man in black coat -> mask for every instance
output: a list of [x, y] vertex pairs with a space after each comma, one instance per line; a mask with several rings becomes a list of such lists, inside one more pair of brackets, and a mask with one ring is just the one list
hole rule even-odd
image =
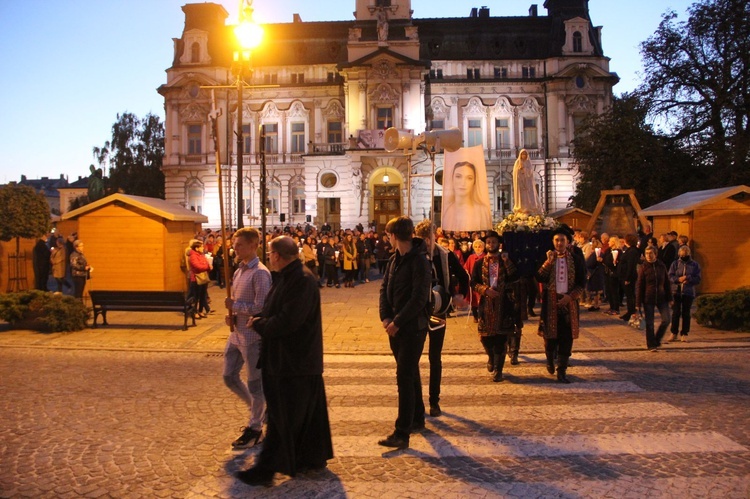
[[636, 310], [635, 289], [637, 278], [637, 267], [640, 261], [640, 253], [637, 248], [638, 239], [635, 234], [629, 234], [625, 236], [625, 248], [618, 266], [619, 278], [623, 285], [626, 300], [627, 312], [619, 318], [628, 322]]
[[274, 272], [272, 286], [261, 313], [249, 320], [248, 325], [258, 331], [262, 341], [259, 366], [262, 370], [263, 388], [267, 403], [268, 425], [263, 447], [254, 467], [237, 473], [237, 478], [250, 485], [270, 485], [276, 471], [292, 476], [301, 471], [323, 468], [333, 456], [331, 436], [323, 377], [323, 345], [320, 295], [317, 279], [298, 257], [298, 248], [292, 237], [280, 236], [269, 242], [269, 265]]
[[50, 257], [51, 255], [50, 251], [46, 243], [46, 237], [44, 236], [38, 239], [33, 249], [32, 258], [33, 256], [33, 267], [35, 278], [35, 289], [43, 291], [48, 291], [47, 283], [48, 283], [51, 267]]
[[412, 237], [414, 226], [410, 218], [401, 216], [390, 220], [386, 226], [386, 233], [396, 250], [388, 262], [381, 287], [379, 303], [379, 315], [389, 339], [390, 347], [397, 363], [398, 411], [394, 432], [377, 443], [382, 446], [402, 449], [409, 447], [410, 432], [424, 428], [425, 413], [419, 367], [419, 361], [422, 354], [430, 317], [429, 300], [431, 285], [430, 265], [426, 255], [427, 249], [422, 239]]

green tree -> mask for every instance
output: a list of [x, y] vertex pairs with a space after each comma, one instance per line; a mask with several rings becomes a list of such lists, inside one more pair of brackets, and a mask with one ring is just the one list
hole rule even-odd
[[702, 188], [704, 172], [694, 167], [690, 157], [683, 152], [673, 140], [655, 133], [650, 125], [646, 123], [647, 107], [636, 95], [626, 94], [614, 98], [612, 107], [603, 114], [592, 116], [585, 121], [574, 141], [573, 155], [578, 165], [579, 177], [573, 203], [577, 207], [592, 211], [599, 200], [601, 191], [615, 188], [634, 189], [641, 206], [649, 206], [685, 191]]
[[[50, 209], [44, 195], [35, 191], [32, 187], [11, 183], [0, 189], [0, 240], [9, 241], [14, 238], [16, 239], [16, 255], [20, 255], [20, 238], [39, 238], [48, 232], [50, 228]], [[20, 276], [21, 259], [16, 258], [15, 276]]]
[[700, 0], [688, 9], [689, 17], [686, 22], [678, 22], [674, 11], [665, 13], [655, 34], [641, 45], [645, 79], [638, 91], [649, 103], [650, 116], [655, 122], [664, 123], [668, 131], [696, 161], [711, 169], [711, 174], [703, 188], [719, 187], [750, 182], [750, 4], [745, 0]]
[[128, 112], [117, 115], [117, 119], [112, 128], [112, 140], [105, 143], [102, 148], [95, 147], [92, 152], [98, 163], [103, 167], [108, 161], [110, 168], [107, 191], [160, 198], [164, 199], [164, 176], [161, 169], [164, 152], [164, 127], [158, 116], [149, 114], [142, 120], [133, 114]]

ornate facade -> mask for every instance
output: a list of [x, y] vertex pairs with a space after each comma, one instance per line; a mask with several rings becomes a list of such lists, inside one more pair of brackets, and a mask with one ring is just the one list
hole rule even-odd
[[[603, 112], [610, 104], [613, 86], [618, 81], [601, 49], [601, 30], [590, 23], [587, 0], [545, 0], [546, 16], [539, 16], [535, 4], [524, 17], [491, 17], [488, 8], [473, 9], [467, 18], [413, 18], [410, 0], [357, 0], [354, 21], [303, 22], [296, 15], [293, 23], [266, 24], [263, 45], [252, 53], [251, 71], [245, 71], [242, 107], [238, 110], [237, 75], [233, 66], [234, 36], [224, 7], [211, 3], [184, 5], [185, 27], [181, 37], [174, 39], [174, 58], [159, 92], [166, 100], [166, 154], [163, 164], [167, 199], [207, 215], [213, 228], [220, 226], [216, 160], [209, 115], [213, 85], [215, 98], [222, 111], [218, 127], [228, 220], [234, 226], [241, 205], [244, 225], [258, 225], [263, 204], [260, 200], [259, 129], [264, 129], [267, 172], [267, 219], [269, 225], [313, 223], [347, 227], [375, 222], [380, 229], [391, 216], [406, 214], [418, 220], [430, 215], [432, 184], [439, 221], [443, 155], [436, 154], [434, 179], [430, 158], [418, 149], [412, 156], [383, 150], [382, 131], [390, 126], [419, 133], [456, 127], [461, 130], [464, 146], [484, 146], [494, 218], [499, 220], [512, 209], [512, 166], [520, 148], [529, 150], [538, 176], [537, 188], [548, 212], [564, 208], [575, 191], [576, 169], [570, 154], [577, 125], [589, 114]], [[237, 117], [242, 117], [242, 188], [237, 189]]]

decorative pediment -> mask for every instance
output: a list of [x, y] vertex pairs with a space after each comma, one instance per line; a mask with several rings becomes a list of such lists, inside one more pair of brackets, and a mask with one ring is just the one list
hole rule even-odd
[[295, 101], [292, 105], [286, 115], [290, 118], [298, 118], [309, 119], [309, 112], [300, 101]]
[[180, 115], [184, 121], [197, 121], [204, 122], [207, 118], [209, 111], [208, 107], [199, 105], [200, 104], [192, 103], [180, 109]]
[[398, 78], [399, 74], [396, 70], [393, 61], [386, 58], [381, 58], [374, 62], [369, 77], [382, 80]]
[[385, 103], [393, 105], [397, 104], [399, 100], [399, 93], [388, 84], [383, 83], [377, 86], [376, 86], [374, 90], [370, 93], [370, 97], [373, 102], [380, 103]]
[[276, 106], [274, 102], [268, 102], [263, 108], [260, 113], [261, 120], [276, 120], [281, 117], [281, 113]]
[[492, 113], [498, 115], [513, 115], [513, 107], [509, 101], [506, 97], [499, 97], [496, 102], [492, 109]]
[[537, 114], [535, 115], [541, 114], [542, 106], [539, 105], [535, 98], [531, 97], [527, 97], [521, 107], [521, 111], [525, 114]]
[[486, 108], [478, 97], [472, 97], [464, 108], [464, 114], [470, 116], [483, 115], [485, 114]]
[[590, 112], [594, 110], [594, 104], [588, 96], [582, 95], [577, 95], [567, 101], [567, 106], [569, 111], [572, 112], [581, 111]]
[[341, 103], [337, 100], [332, 100], [323, 111], [323, 115], [328, 118], [339, 118], [343, 119], [345, 115], [344, 109]]
[[434, 98], [432, 101], [430, 106], [432, 110], [433, 117], [447, 117], [450, 111], [449, 107], [442, 98]]

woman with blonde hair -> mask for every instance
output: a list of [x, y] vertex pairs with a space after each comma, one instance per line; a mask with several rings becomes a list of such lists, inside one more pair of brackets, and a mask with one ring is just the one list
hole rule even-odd
[[442, 214], [442, 226], [449, 230], [462, 230], [473, 231], [492, 228], [492, 222], [489, 205], [478, 192], [477, 171], [475, 165], [467, 161], [462, 161], [455, 164], [451, 172], [450, 189], [444, 189], [444, 206]]

